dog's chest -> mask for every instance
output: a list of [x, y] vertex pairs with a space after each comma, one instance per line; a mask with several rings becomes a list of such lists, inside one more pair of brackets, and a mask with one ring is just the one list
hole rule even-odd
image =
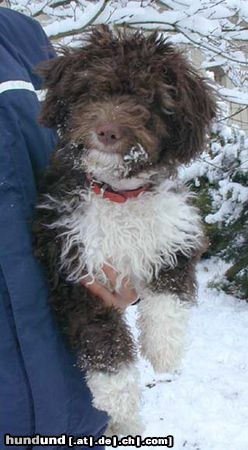
[[123, 204], [119, 204], [106, 200], [94, 195], [86, 209], [82, 225], [84, 229], [84, 244], [86, 264], [89, 272], [100, 269], [103, 263], [110, 262], [116, 270], [124, 276], [141, 280], [145, 280], [151, 277], [154, 264], [158, 264], [160, 240], [160, 233], [158, 233], [158, 226], [155, 226], [153, 205], [150, 198], [145, 196], [136, 200], [129, 200]]
[[[121, 204], [104, 199], [97, 195], [93, 194], [86, 196], [84, 204], [73, 212], [67, 225], [67, 232], [64, 236], [61, 263], [68, 272], [68, 278], [75, 281], [82, 276], [83, 268], [86, 268], [89, 274], [102, 278], [102, 267], [103, 263], [109, 263], [121, 274], [121, 278], [127, 277], [137, 284], [149, 283], [158, 272], [163, 264], [171, 266], [175, 263], [176, 253], [180, 250], [187, 252], [194, 246], [199, 236], [200, 231], [197, 214], [194, 208], [188, 205], [183, 197], [168, 189], [164, 192], [146, 193], [135, 199], [131, 199]], [[70, 272], [69, 248], [77, 246], [78, 265]]]

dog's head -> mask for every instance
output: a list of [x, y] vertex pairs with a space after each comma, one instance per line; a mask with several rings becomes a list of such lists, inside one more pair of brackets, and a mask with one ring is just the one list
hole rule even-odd
[[42, 70], [47, 94], [42, 113], [41, 122], [48, 127], [59, 127], [65, 144], [81, 145], [84, 160], [88, 161], [88, 170], [111, 170], [115, 167], [119, 167], [119, 177], [129, 177], [147, 169], [154, 170], [163, 167], [175, 167], [179, 164], [187, 162], [201, 151], [203, 147], [207, 128], [216, 113], [216, 103], [211, 89], [204, 79], [198, 75], [180, 52], [156, 33], [149, 35], [139, 32], [134, 33], [128, 32], [112, 33], [108, 27], [103, 25], [96, 28], [89, 34], [86, 44], [82, 48], [65, 49], [62, 55], [52, 61]]

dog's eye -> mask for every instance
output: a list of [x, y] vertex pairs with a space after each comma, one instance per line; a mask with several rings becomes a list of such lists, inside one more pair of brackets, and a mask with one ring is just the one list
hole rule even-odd
[[161, 106], [161, 110], [164, 114], [169, 115], [170, 115], [174, 114], [174, 110], [175, 102], [171, 94], [170, 93], [165, 91], [166, 92], [161, 93], [158, 99]]
[[163, 113], [166, 115], [173, 115], [174, 113], [174, 111], [172, 111], [166, 108], [167, 107], [163, 107], [161, 108]]

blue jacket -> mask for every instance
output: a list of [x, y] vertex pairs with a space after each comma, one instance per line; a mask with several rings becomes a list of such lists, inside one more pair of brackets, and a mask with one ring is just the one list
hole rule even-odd
[[[10, 9], [0, 8], [0, 449], [9, 448], [4, 446], [2, 437], [5, 433], [22, 436], [41, 434], [45, 436], [52, 435], [68, 434], [76, 436], [95, 435], [102, 435], [106, 425], [106, 414], [92, 408], [90, 393], [85, 383], [83, 375], [75, 365], [76, 359], [66, 346], [54, 320], [48, 304], [48, 295], [46, 283], [39, 265], [32, 253], [30, 222], [36, 198], [37, 181], [47, 165], [50, 153], [54, 149], [56, 138], [52, 131], [40, 127], [37, 123], [40, 107], [36, 91], [41, 90], [41, 81], [32, 68], [43, 60], [54, 57], [54, 53], [39, 23]], [[62, 447], [48, 446], [48, 450]], [[25, 447], [10, 447], [23, 450]], [[34, 447], [39, 450], [45, 447]]]

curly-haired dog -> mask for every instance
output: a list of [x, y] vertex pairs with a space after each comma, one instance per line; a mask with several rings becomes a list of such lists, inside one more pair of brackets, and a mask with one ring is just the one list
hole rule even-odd
[[192, 204], [190, 194], [185, 186], [180, 186], [176, 179], [176, 170], [179, 164], [187, 162], [202, 150], [207, 127], [216, 112], [216, 104], [210, 87], [193, 69], [178, 50], [155, 33], [147, 36], [142, 33], [112, 33], [106, 25], [92, 30], [83, 48], [67, 49], [42, 70], [47, 90], [41, 121], [46, 127], [57, 127], [60, 138], [58, 149], [54, 154], [46, 175], [34, 228], [36, 239], [36, 251], [47, 270], [51, 288], [51, 299], [64, 331], [73, 347], [77, 350], [80, 367], [87, 372], [87, 381], [92, 393], [95, 406], [108, 412], [111, 417], [112, 427], [116, 433], [133, 434], [139, 433], [139, 393], [137, 379], [135, 344], [122, 312], [106, 306], [93, 296], [80, 282], [86, 274], [106, 282], [102, 266], [108, 263], [117, 270], [119, 283], [125, 278], [129, 279], [140, 295], [138, 321], [141, 352], [152, 364], [155, 370], [160, 372], [175, 369], [181, 356], [189, 309], [195, 300], [195, 281], [194, 266], [203, 246], [203, 235], [197, 210]]

